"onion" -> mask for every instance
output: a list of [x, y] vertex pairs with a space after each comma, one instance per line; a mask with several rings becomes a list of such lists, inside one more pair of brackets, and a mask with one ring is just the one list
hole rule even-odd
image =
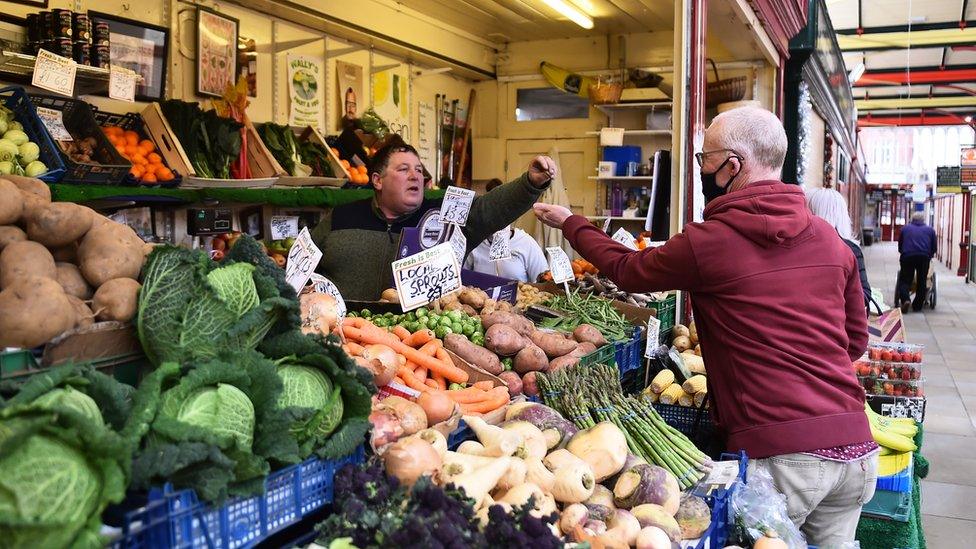
[[417, 404], [397, 396], [389, 396], [379, 403], [380, 408], [387, 407], [393, 410], [398, 418], [406, 436], [412, 435], [428, 427], [426, 415], [423, 409]]
[[362, 353], [363, 358], [370, 361], [374, 359], [378, 360], [387, 368], [392, 368], [396, 371], [398, 364], [397, 353], [391, 348], [385, 345], [378, 344], [367, 345]]
[[433, 425], [447, 420], [454, 414], [455, 408], [455, 402], [443, 392], [428, 392], [421, 394], [418, 398], [417, 403], [424, 411], [429, 425]]
[[338, 323], [338, 305], [336, 300], [328, 294], [316, 292], [302, 294], [300, 298], [301, 320], [303, 333], [312, 333], [317, 332], [326, 337]]
[[386, 471], [407, 486], [412, 486], [422, 475], [432, 475], [440, 469], [442, 465], [441, 457], [431, 444], [422, 439], [415, 437], [409, 437], [400, 440], [390, 445], [383, 454], [383, 459]]
[[369, 360], [361, 356], [357, 356], [352, 358], [359, 366], [371, 372], [374, 383], [377, 387], [382, 387], [389, 384], [396, 375], [396, 368], [384, 364], [378, 359]]

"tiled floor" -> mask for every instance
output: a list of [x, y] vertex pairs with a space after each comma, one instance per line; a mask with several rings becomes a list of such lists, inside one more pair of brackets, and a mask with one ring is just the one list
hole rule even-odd
[[[923, 522], [928, 548], [944, 549], [976, 546], [976, 285], [967, 283], [937, 262], [932, 262], [939, 279], [937, 309], [906, 315], [905, 323], [908, 341], [926, 345], [923, 375], [927, 400], [923, 454], [929, 459], [931, 466], [930, 474], [922, 483], [922, 504]], [[887, 303], [891, 304], [898, 267], [898, 253], [894, 244], [886, 243], [863, 248], [871, 286], [883, 289]]]

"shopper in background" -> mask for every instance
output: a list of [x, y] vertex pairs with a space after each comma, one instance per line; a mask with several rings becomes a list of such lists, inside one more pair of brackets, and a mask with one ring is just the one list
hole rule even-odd
[[767, 469], [786, 498], [789, 514], [813, 546], [834, 546], [853, 541], [862, 505], [872, 497], [876, 481], [878, 447], [872, 437], [864, 410], [864, 392], [855, 377], [850, 363], [864, 353], [868, 342], [865, 306], [855, 258], [830, 225], [810, 213], [801, 188], [779, 181], [788, 143], [782, 124], [770, 111], [746, 106], [717, 115], [705, 133], [703, 151], [697, 154], [706, 204], [703, 223], [691, 223], [660, 247], [636, 251], [616, 242], [585, 219], [560, 206], [537, 204], [534, 212], [548, 226], [561, 228], [575, 249], [624, 290], [640, 292], [678, 289], [690, 291], [696, 326], [708, 370], [710, 409], [730, 451], [746, 450], [752, 466]]
[[[494, 261], [490, 260], [491, 235], [470, 252], [464, 263], [464, 267], [477, 272], [489, 274], [512, 280], [523, 282], [535, 282], [540, 274], [548, 270], [548, 265], [542, 249], [538, 243], [522, 229], [509, 228], [510, 241], [509, 245], [511, 257], [507, 259]], [[493, 178], [486, 186], [486, 192], [490, 193], [494, 189], [502, 185], [501, 179]]]
[[[442, 199], [424, 199], [424, 168], [414, 147], [401, 143], [382, 148], [373, 155], [369, 171], [375, 197], [333, 208], [312, 232], [313, 241], [324, 253], [317, 270], [333, 282], [347, 300], [376, 300], [392, 283], [391, 263], [397, 259], [400, 231], [406, 227], [440, 227], [431, 219], [440, 208]], [[530, 163], [526, 174], [474, 200], [463, 232], [467, 239], [469, 250], [493, 233], [509, 225], [529, 209], [545, 190], [556, 173], [556, 164], [548, 156], [538, 156]]]
[[834, 189], [826, 188], [813, 188], [805, 192], [808, 206], [814, 215], [818, 216], [832, 226], [844, 242], [851, 250], [857, 262], [860, 281], [865, 298], [866, 307], [871, 299], [871, 290], [866, 271], [862, 250], [854, 238], [851, 231], [852, 225], [846, 201], [840, 193]]
[[[899, 238], [898, 249], [900, 253], [900, 269], [896, 287], [896, 305], [900, 304], [902, 311], [907, 313], [910, 304], [912, 310], [917, 312], [922, 310], [927, 293], [927, 280], [931, 259], [935, 256], [937, 249], [937, 237], [935, 231], [924, 223], [924, 212], [914, 212], [911, 217], [911, 223], [902, 228]], [[914, 301], [911, 300], [910, 290], [914, 280], [916, 289]]]

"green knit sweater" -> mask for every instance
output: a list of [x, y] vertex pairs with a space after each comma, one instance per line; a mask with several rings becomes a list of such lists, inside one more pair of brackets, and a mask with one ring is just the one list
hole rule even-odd
[[[337, 207], [329, 212], [312, 232], [313, 239], [324, 254], [317, 271], [335, 283], [345, 299], [365, 301], [378, 299], [383, 290], [392, 286], [391, 263], [396, 260], [400, 234], [403, 227], [416, 227], [428, 210], [440, 210], [442, 199], [425, 199], [420, 207], [412, 213], [390, 221], [385, 219], [376, 208], [372, 198]], [[474, 199], [464, 231], [469, 252], [494, 232], [514, 222], [532, 206], [546, 189], [532, 186], [526, 173], [519, 178]]]

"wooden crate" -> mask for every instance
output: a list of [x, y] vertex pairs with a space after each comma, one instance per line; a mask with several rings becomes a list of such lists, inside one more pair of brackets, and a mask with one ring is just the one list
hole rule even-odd
[[351, 179], [350, 174], [342, 165], [339, 158], [325, 140], [321, 133], [313, 127], [309, 126], [301, 133], [300, 140], [309, 140], [322, 146], [327, 152], [330, 164], [333, 170], [333, 172], [348, 180]]
[[158, 103], [152, 102], [141, 113], [147, 132], [156, 144], [160, 155], [164, 158], [167, 165], [185, 177], [195, 176], [196, 173], [182, 146], [175, 136]]

